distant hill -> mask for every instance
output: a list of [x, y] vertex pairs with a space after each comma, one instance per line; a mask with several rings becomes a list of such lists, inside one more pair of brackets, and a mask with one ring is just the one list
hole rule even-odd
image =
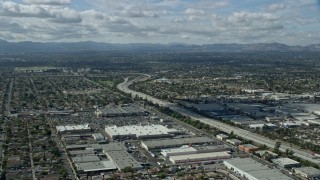
[[89, 41], [85, 42], [67, 43], [45, 43], [25, 41], [26, 42], [8, 42], [0, 39], [0, 53], [10, 53], [43, 52], [66, 52], [89, 51], [129, 51], [152, 52], [218, 52], [311, 52], [320, 51], [320, 44], [309, 45], [305, 46], [289, 46], [284, 44], [274, 43], [241, 44], [215, 44], [197, 45], [181, 44], [177, 43], [167, 44], [145, 44], [141, 43], [123, 44], [98, 43]]

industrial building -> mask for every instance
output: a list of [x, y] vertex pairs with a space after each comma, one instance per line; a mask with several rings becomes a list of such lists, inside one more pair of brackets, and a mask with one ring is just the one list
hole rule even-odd
[[138, 170], [143, 168], [141, 164], [137, 161], [126, 151], [110, 151], [106, 152], [107, 157], [113, 162], [120, 171], [126, 168], [126, 167], [130, 167], [135, 170]]
[[100, 161], [99, 157], [95, 155], [86, 155], [84, 156], [77, 156], [72, 158], [72, 161], [75, 163], [79, 163], [92, 162], [96, 162]]
[[99, 173], [109, 171], [116, 170], [117, 168], [112, 161], [99, 161], [97, 162], [91, 162], [79, 163], [75, 163], [76, 168], [78, 173]]
[[259, 147], [255, 146], [251, 144], [242, 144], [244, 145], [239, 145], [239, 149], [242, 151], [249, 153], [255, 152], [255, 151], [259, 150]]
[[146, 115], [147, 113], [146, 111], [139, 106], [134, 104], [125, 104], [127, 105], [116, 106], [118, 107], [102, 108], [98, 108], [96, 109], [95, 114], [100, 117], [110, 117], [127, 116], [135, 116]]
[[82, 133], [91, 132], [91, 128], [90, 128], [89, 124], [84, 124], [80, 125], [70, 125], [60, 126], [56, 126], [56, 129], [59, 134], [70, 133]]
[[313, 167], [302, 167], [298, 168], [294, 168], [293, 170], [295, 174], [307, 179], [320, 179], [320, 170]]
[[148, 150], [157, 149], [168, 148], [179, 147], [184, 145], [203, 144], [207, 144], [205, 145], [211, 144], [215, 142], [214, 140], [208, 137], [194, 137], [190, 138], [186, 138], [172, 139], [152, 140], [146, 141], [141, 141], [141, 145], [144, 149]]
[[101, 133], [95, 133], [91, 135], [94, 137], [93, 138], [97, 141], [101, 141], [106, 139], [105, 138]]
[[293, 179], [281, 173], [280, 170], [276, 169], [272, 169], [250, 158], [234, 158], [232, 159], [224, 160], [224, 165], [229, 169], [230, 169], [239, 174], [243, 177], [247, 178], [249, 180], [291, 180]]
[[171, 156], [169, 159], [172, 163], [177, 164], [188, 164], [199, 163], [208, 162], [221, 161], [221, 160], [230, 158], [232, 156], [227, 152], [214, 152], [210, 153], [203, 153], [193, 154], [183, 155]]
[[273, 159], [272, 162], [284, 168], [288, 168], [299, 167], [301, 166], [300, 162], [293, 160], [289, 158], [276, 158], [278, 159]]
[[193, 154], [197, 153], [197, 150], [195, 148], [188, 146], [183, 146], [181, 147], [175, 148], [161, 149], [161, 154], [166, 157], [172, 156], [183, 155], [189, 154]]
[[137, 125], [124, 126], [120, 127], [114, 126], [109, 126], [105, 128], [105, 132], [113, 139], [117, 139], [130, 138], [137, 139], [158, 138], [171, 137], [175, 135], [180, 133], [178, 130], [174, 129], [170, 129], [162, 125], [157, 125], [154, 124], [150, 125], [143, 126]]
[[69, 154], [72, 156], [79, 156], [90, 155], [94, 155], [95, 153], [95, 151], [91, 149], [86, 149], [88, 150], [83, 150], [69, 151]]

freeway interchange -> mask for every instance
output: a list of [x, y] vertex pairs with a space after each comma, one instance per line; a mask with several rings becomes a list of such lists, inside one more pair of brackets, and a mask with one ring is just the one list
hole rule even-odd
[[[129, 89], [130, 85], [136, 82], [140, 82], [148, 80], [152, 76], [145, 74], [139, 76], [134, 79], [130, 80], [127, 78], [121, 83], [117, 85], [117, 88], [124, 93], [131, 94], [132, 97], [140, 97], [160, 106], [169, 108], [174, 111], [183, 115], [199, 121], [209, 125], [218, 129], [224, 132], [229, 133], [233, 132], [234, 134], [243, 138], [254, 142], [262, 145], [264, 144], [270, 148], [274, 148], [275, 144], [277, 141], [251, 132], [240, 128], [229, 125], [213, 119], [207, 118], [182, 107], [174, 103], [169, 102], [158, 99], [146, 94]], [[294, 155], [305, 160], [312, 162], [320, 166], [320, 159], [315, 159], [313, 154], [307, 151], [299, 149], [283, 142], [279, 150], [284, 152], [288, 149], [294, 152]]]

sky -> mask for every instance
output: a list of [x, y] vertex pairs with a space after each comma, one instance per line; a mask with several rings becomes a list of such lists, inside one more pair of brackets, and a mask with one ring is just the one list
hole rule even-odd
[[68, 42], [91, 41], [111, 43], [159, 43], [163, 44], [172, 43], [202, 44], [233, 43], [282, 43], [290, 45], [297, 45], [320, 44], [320, 0], [0, 0], [0, 39], [14, 42], [25, 41], [50, 42]]

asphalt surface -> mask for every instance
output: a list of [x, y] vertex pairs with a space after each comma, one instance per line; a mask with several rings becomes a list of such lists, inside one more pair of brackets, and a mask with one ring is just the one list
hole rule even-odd
[[[133, 97], [137, 96], [143, 99], [145, 99], [153, 103], [163, 107], [167, 107], [176, 112], [209, 125], [218, 129], [224, 132], [229, 133], [233, 132], [236, 135], [259, 144], [264, 144], [270, 148], [274, 148], [275, 144], [277, 141], [251, 132], [246, 130], [223, 123], [217, 120], [211, 119], [200, 115], [186, 109], [177, 105], [177, 104], [158, 99], [146, 94], [129, 89], [129, 86], [135, 82], [140, 82], [148, 80], [150, 77], [150, 75], [143, 75], [129, 81], [128, 78], [125, 78], [125, 81], [117, 85], [117, 87], [119, 90], [131, 95]], [[292, 150], [297, 157], [307, 160], [316, 164], [320, 165], [320, 160], [312, 158], [314, 155], [307, 151], [299, 149], [295, 147], [292, 147], [288, 144], [281, 143], [280, 151], [284, 152], [288, 149]]]

